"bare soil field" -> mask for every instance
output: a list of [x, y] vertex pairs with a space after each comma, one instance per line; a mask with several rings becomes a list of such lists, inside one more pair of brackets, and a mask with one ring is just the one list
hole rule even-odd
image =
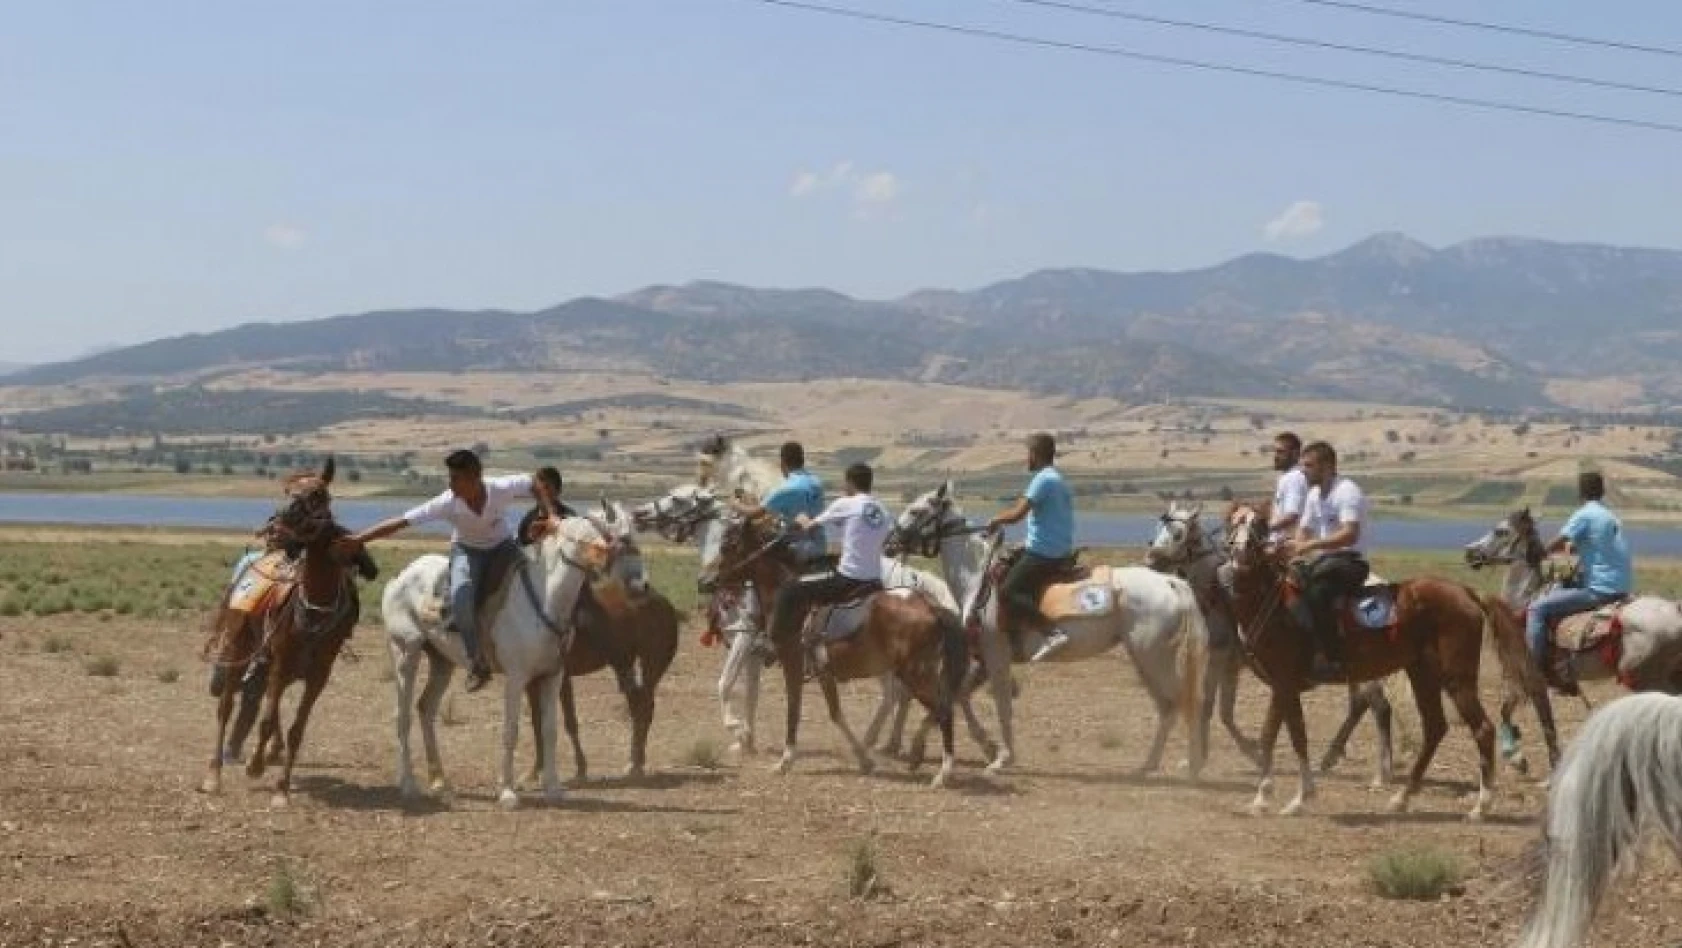
[[[770, 774], [771, 755], [713, 760], [725, 743], [713, 689], [721, 656], [687, 631], [674, 670], [661, 686], [648, 779], [633, 783], [606, 777], [624, 765], [628, 736], [621, 700], [606, 677], [580, 680], [580, 712], [593, 775], [559, 807], [500, 811], [493, 801], [500, 710], [499, 690], [452, 695], [441, 741], [454, 792], [444, 798], [407, 806], [394, 791], [391, 684], [379, 626], [364, 623], [316, 713], [290, 808], [270, 809], [270, 794], [232, 771], [221, 797], [196, 793], [214, 733], [197, 622], [70, 615], [0, 621], [0, 945], [943, 945], [1473, 946], [1510, 944], [1530, 899], [1523, 856], [1536, 841], [1544, 794], [1534, 781], [1503, 771], [1495, 817], [1480, 826], [1463, 822], [1475, 757], [1464, 732], [1451, 733], [1412, 815], [1383, 816], [1384, 795], [1368, 787], [1373, 731], [1357, 732], [1354, 760], [1327, 777], [1306, 817], [1246, 816], [1255, 774], [1219, 735], [1207, 778], [1194, 787], [1177, 774], [1133, 777], [1155, 717], [1122, 654], [1068, 667], [1020, 669], [1019, 770], [988, 778], [969, 744], [954, 789], [932, 792], [894, 760], [865, 777], [849, 768], [815, 691], [807, 697], [802, 760], [790, 777]], [[1640, 886], [1618, 891], [1597, 929], [1597, 946], [1665, 945], [1682, 939], [1682, 875], [1669, 858], [1650, 861]], [[1453, 856], [1465, 878], [1437, 902], [1389, 901], [1375, 894], [1368, 867], [1379, 855], [1418, 846]], [[1327, 688], [1310, 698], [1316, 755], [1342, 714], [1342, 691]], [[766, 749], [781, 747], [782, 690], [769, 678], [758, 721]], [[1262, 686], [1245, 676], [1239, 719], [1252, 734], [1261, 717]], [[848, 714], [862, 728], [876, 696], [873, 684], [849, 692]], [[849, 896], [848, 874], [873, 874], [878, 888], [868, 899]], [[1561, 704], [1567, 735], [1581, 722], [1581, 707]], [[530, 760], [530, 734], [522, 733], [519, 762]]]

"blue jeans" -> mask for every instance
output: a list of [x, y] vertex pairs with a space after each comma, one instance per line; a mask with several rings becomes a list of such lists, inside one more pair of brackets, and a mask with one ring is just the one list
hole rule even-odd
[[1532, 602], [1528, 610], [1526, 626], [1526, 640], [1534, 661], [1546, 671], [1547, 657], [1549, 653], [1549, 630], [1557, 622], [1567, 617], [1595, 609], [1619, 597], [1583, 588], [1561, 587], [1545, 593]]
[[488, 569], [496, 557], [518, 552], [511, 540], [496, 547], [480, 549], [452, 543], [449, 560], [449, 574], [451, 623], [460, 635], [469, 662], [475, 666], [482, 662], [476, 606], [477, 593]]

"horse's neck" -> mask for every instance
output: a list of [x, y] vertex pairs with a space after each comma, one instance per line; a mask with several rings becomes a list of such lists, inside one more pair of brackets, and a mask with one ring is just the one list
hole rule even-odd
[[1205, 545], [1192, 550], [1183, 567], [1185, 578], [1195, 587], [1202, 589], [1213, 589], [1217, 583], [1219, 568], [1225, 558], [1212, 546]]
[[970, 599], [982, 581], [988, 552], [988, 542], [979, 534], [960, 534], [943, 538], [940, 547], [940, 560], [947, 585], [960, 602]]
[[344, 569], [332, 556], [331, 539], [313, 543], [305, 547], [300, 560], [299, 582], [307, 599], [312, 601], [332, 596], [344, 579]]
[[[558, 625], [565, 625], [570, 619], [571, 613], [586, 578], [584, 571], [563, 559], [552, 570], [548, 569], [543, 555], [524, 555], [515, 570], [524, 572], [525, 579], [511, 574], [507, 582], [523, 584], [529, 579], [532, 589], [541, 590], [541, 603], [533, 603], [527, 590], [509, 589], [510, 600], [521, 603], [526, 609], [542, 609], [544, 618]], [[538, 628], [541, 635], [551, 634], [545, 622]], [[503, 615], [509, 611], [505, 605]]]
[[1520, 558], [1509, 565], [1503, 589], [1503, 596], [1508, 605], [1514, 608], [1526, 607], [1539, 591], [1543, 583], [1542, 571], [1539, 565], [1533, 565]]

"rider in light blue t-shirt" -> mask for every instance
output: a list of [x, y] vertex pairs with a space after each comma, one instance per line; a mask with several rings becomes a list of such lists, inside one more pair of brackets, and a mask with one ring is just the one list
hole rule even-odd
[[1530, 605], [1526, 621], [1526, 637], [1534, 659], [1546, 674], [1552, 669], [1549, 659], [1550, 629], [1566, 617], [1595, 609], [1628, 596], [1634, 586], [1631, 553], [1619, 519], [1603, 503], [1605, 484], [1602, 474], [1589, 472], [1579, 476], [1579, 493], [1584, 503], [1567, 521], [1547, 551], [1550, 555], [1563, 551], [1568, 544], [1578, 557], [1580, 586], [1556, 588], [1539, 597]]
[[[790, 441], [782, 445], [779, 458], [781, 471], [786, 479], [760, 501], [759, 507], [778, 516], [785, 526], [792, 528], [797, 517], [803, 516], [816, 519], [824, 510], [826, 505], [823, 485], [820, 479], [806, 470], [803, 446], [797, 442]], [[798, 536], [794, 546], [801, 559], [809, 561], [823, 555], [828, 544], [822, 527], [814, 527]]]

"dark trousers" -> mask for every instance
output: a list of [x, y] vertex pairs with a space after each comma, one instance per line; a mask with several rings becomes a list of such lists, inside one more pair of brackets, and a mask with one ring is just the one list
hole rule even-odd
[[1334, 661], [1341, 660], [1342, 644], [1338, 636], [1335, 608], [1339, 599], [1358, 595], [1370, 574], [1370, 566], [1358, 552], [1341, 550], [1325, 553], [1301, 566], [1298, 575], [1302, 593], [1296, 618], [1312, 632], [1323, 654]]
[[855, 580], [836, 571], [803, 577], [785, 584], [778, 591], [774, 604], [770, 633], [773, 641], [784, 641], [788, 637], [799, 633], [801, 624], [814, 606], [847, 602], [882, 588], [880, 582]]
[[1007, 623], [1013, 630], [1019, 630], [1023, 623], [1043, 625], [1048, 622], [1039, 610], [1039, 600], [1045, 589], [1068, 568], [1068, 559], [1049, 559], [1024, 551], [1006, 574], [1000, 585], [1000, 604], [1003, 609]]

